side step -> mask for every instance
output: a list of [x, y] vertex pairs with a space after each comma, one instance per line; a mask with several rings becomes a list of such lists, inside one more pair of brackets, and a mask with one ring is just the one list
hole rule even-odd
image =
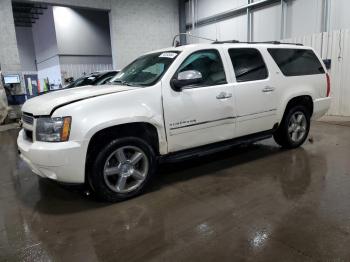
[[215, 143], [207, 145], [189, 149], [184, 150], [168, 154], [160, 157], [159, 160], [160, 163], [173, 163], [181, 161], [192, 158], [200, 157], [218, 152], [227, 150], [235, 146], [253, 143], [262, 140], [271, 138], [274, 130], [270, 130], [262, 132], [255, 134], [249, 135], [225, 141]]

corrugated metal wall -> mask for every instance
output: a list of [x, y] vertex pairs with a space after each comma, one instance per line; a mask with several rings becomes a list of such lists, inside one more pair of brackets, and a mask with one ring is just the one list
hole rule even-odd
[[328, 113], [330, 115], [335, 115], [350, 116], [350, 30], [338, 30], [327, 33], [320, 33], [284, 40], [285, 42], [300, 43], [314, 48], [320, 55], [324, 59], [331, 59], [331, 68], [329, 71], [331, 78], [331, 96], [333, 97], [331, 107]]

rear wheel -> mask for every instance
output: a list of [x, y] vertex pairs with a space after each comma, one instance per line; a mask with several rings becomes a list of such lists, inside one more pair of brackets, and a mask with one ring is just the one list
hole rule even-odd
[[89, 176], [89, 181], [93, 189], [98, 197], [103, 200], [114, 202], [128, 199], [140, 194], [145, 191], [151, 180], [156, 168], [155, 153], [151, 146], [145, 140], [135, 137], [126, 137], [124, 138], [116, 139], [112, 141], [98, 152], [92, 166], [92, 171]]
[[307, 137], [309, 132], [310, 126], [310, 112], [305, 106], [299, 105], [298, 106], [294, 106], [288, 109], [288, 110], [284, 116], [280, 125], [274, 135], [275, 142], [285, 148], [294, 148], [298, 147], [303, 144]]

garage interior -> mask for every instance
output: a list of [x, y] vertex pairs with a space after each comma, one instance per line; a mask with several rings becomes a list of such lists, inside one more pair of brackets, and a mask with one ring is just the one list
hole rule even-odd
[[[18, 82], [10, 84], [0, 91], [4, 101], [0, 108], [0, 148], [0, 261], [271, 261], [350, 261], [350, 251], [347, 246], [350, 241], [350, 111], [350, 18], [348, 14], [350, 2], [346, 0], [81, 0], [44, 0], [38, 1], [0, 0], [0, 71], [3, 76], [18, 76]], [[178, 163], [160, 165], [156, 181], [147, 193], [127, 201], [112, 204], [98, 201], [84, 186], [61, 185], [35, 175], [18, 155], [17, 140], [22, 103], [33, 96], [63, 88], [69, 78], [76, 79], [97, 71], [120, 70], [143, 53], [172, 46], [174, 35], [187, 32], [175, 40], [181, 45], [207, 43], [213, 40], [237, 40], [245, 42], [277, 41], [302, 44], [313, 47], [327, 65], [331, 80], [332, 103], [327, 115], [312, 123], [308, 139], [299, 149], [283, 150], [271, 139]]]

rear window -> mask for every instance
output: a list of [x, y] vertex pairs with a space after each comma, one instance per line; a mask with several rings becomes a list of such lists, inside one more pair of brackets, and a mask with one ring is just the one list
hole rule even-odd
[[268, 51], [271, 55], [279, 67], [282, 72], [285, 76], [297, 76], [306, 75], [321, 74], [325, 73], [325, 72], [319, 60], [316, 56], [312, 50], [296, 49], [276, 49], [268, 49]]
[[257, 49], [249, 48], [237, 48], [233, 49], [228, 50], [231, 60], [234, 69], [237, 82], [243, 82], [259, 80], [266, 79], [268, 76], [268, 72], [262, 57]]

